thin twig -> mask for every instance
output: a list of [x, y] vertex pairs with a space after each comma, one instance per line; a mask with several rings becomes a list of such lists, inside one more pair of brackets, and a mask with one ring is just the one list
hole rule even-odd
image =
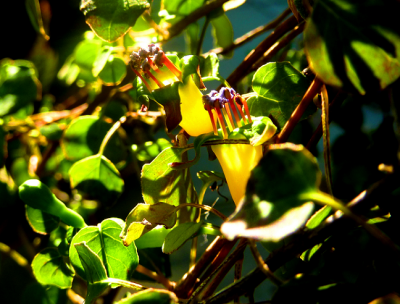
[[39, 178], [42, 177], [45, 167], [47, 163], [47, 162], [57, 149], [57, 148], [59, 145], [59, 141], [54, 141], [50, 143], [50, 144], [46, 149], [43, 154], [42, 159], [38, 166], [37, 165], [36, 174]]
[[70, 301], [74, 304], [83, 304], [85, 299], [74, 291], [75, 290], [69, 289], [67, 291], [67, 296]]
[[296, 18], [292, 16], [283, 22], [267, 37], [253, 50], [251, 51], [243, 61], [231, 74], [226, 80], [234, 89], [240, 80], [246, 76], [251, 68], [264, 53], [267, 50], [271, 47], [284, 35], [291, 30], [298, 24]]
[[331, 165], [330, 144], [329, 121], [329, 99], [326, 87], [324, 84], [321, 91], [322, 109], [321, 120], [323, 131], [324, 162], [325, 168], [325, 172], [326, 182], [328, 189], [330, 195], [333, 196], [332, 183]]
[[205, 22], [202, 29], [198, 43], [196, 53], [197, 56], [200, 56], [201, 52], [202, 45], [205, 37], [206, 31], [210, 22], [210, 17], [208, 16], [206, 16]]
[[123, 123], [126, 121], [126, 117], [124, 115], [123, 117], [122, 117], [115, 123], [107, 133], [103, 140], [99, 149], [99, 150], [98, 154], [103, 155], [105, 148], [107, 144], [110, 139], [118, 129], [121, 125]]
[[209, 14], [212, 11], [222, 6], [225, 2], [230, 1], [228, 0], [210, 0], [206, 5], [202, 6], [191, 13], [170, 27], [169, 31], [169, 35], [165, 39], [170, 39], [180, 34], [183, 30], [187, 28], [188, 25]]
[[304, 112], [308, 106], [312, 101], [315, 95], [319, 93], [323, 84], [321, 80], [316, 77], [308, 89], [300, 102], [283, 128], [276, 138], [276, 143], [282, 143], [286, 142], [291, 133], [301, 118]]
[[207, 265], [211, 262], [221, 249], [228, 241], [225, 239], [220, 237], [216, 237], [212, 243], [208, 247], [201, 257], [200, 257], [195, 266], [190, 269], [182, 278], [177, 284], [174, 293], [180, 298], [188, 298], [190, 290], [198, 278], [205, 269]]
[[[242, 258], [238, 260], [235, 264], [234, 278], [234, 282], [238, 281], [242, 276], [242, 269], [244, 260], [244, 256], [242, 256]], [[234, 298], [234, 304], [240, 304], [240, 296], [238, 296]]]
[[255, 71], [260, 67], [270, 61], [272, 57], [276, 55], [279, 51], [289, 44], [293, 39], [303, 32], [305, 26], [305, 22], [303, 22], [295, 27], [295, 28], [284, 37], [268, 49], [264, 54], [251, 68], [249, 72]]
[[8, 256], [9, 257], [20, 266], [25, 269], [32, 275], [32, 269], [29, 262], [20, 254], [16, 251], [12, 249], [7, 245], [3, 243], [0, 242], [0, 253]]
[[255, 38], [264, 33], [274, 28], [286, 18], [291, 12], [292, 11], [288, 8], [282, 12], [277, 18], [270, 22], [262, 26], [260, 26], [255, 29], [236, 39], [235, 40], [230, 46], [223, 48], [216, 48], [209, 51], [204, 55], [206, 55], [210, 53], [222, 54], [226, 54], [235, 49], [251, 41]]
[[257, 248], [254, 240], [249, 240], [249, 243], [252, 254], [258, 266], [261, 270], [275, 285], [280, 286], [284, 283], [277, 277], [271, 272], [267, 264], [265, 263], [264, 262], [262, 257]]
[[149, 269], [139, 264], [136, 269], [136, 271], [147, 276], [160, 283], [169, 290], [172, 291], [175, 287], [176, 282], [172, 282], [161, 273], [159, 273], [152, 271]]
[[216, 209], [206, 205], [202, 205], [191, 203], [186, 203], [178, 206], [172, 211], [175, 212], [180, 209], [190, 206], [206, 210], [207, 211], [209, 211], [213, 213], [225, 221], [227, 218], [226, 216]]

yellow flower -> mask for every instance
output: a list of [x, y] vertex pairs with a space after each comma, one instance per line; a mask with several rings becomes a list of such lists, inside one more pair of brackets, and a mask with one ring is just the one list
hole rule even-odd
[[135, 74], [139, 77], [150, 92], [157, 89], [162, 88], [175, 82], [181, 81], [178, 91], [180, 98], [182, 120], [179, 125], [191, 136], [198, 136], [212, 131], [213, 127], [207, 113], [203, 108], [202, 94], [195, 84], [191, 76], [187, 76], [182, 83], [182, 73], [168, 58], [158, 46], [151, 44], [147, 49], [142, 48], [137, 52], [131, 53], [131, 66]]

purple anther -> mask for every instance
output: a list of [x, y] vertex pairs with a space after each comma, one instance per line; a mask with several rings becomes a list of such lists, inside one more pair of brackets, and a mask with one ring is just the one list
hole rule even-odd
[[138, 53], [140, 57], [144, 59], [145, 57], [146, 59], [149, 55], [149, 51], [143, 48], [140, 48]]
[[[209, 93], [208, 95], [206, 95], [202, 96], [203, 104], [207, 104], [212, 108], [214, 108], [216, 104], [216, 102], [220, 101], [218, 96], [213, 97], [212, 95], [211, 97]], [[206, 107], [205, 108], [206, 110]]]
[[155, 54], [154, 58], [154, 62], [159, 68], [163, 67], [163, 64], [161, 62], [164, 55], [164, 52], [161, 50], [160, 50]]
[[234, 101], [241, 106], [243, 105], [242, 99], [241, 96], [238, 95], [234, 97]]
[[149, 44], [151, 45], [148, 45], [150, 55], [152, 56], [156, 55], [159, 51], [160, 50], [158, 46], [154, 44]]
[[146, 71], [150, 71], [151, 69], [150, 63], [148, 62], [147, 57], [143, 62], [141, 66], [142, 70], [146, 72]]
[[212, 97], [216, 96], [218, 93], [216, 90], [211, 90], [209, 94], [208, 95]]

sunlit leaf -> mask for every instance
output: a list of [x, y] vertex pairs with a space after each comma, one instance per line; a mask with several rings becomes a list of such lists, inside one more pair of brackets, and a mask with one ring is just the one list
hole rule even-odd
[[239, 236], [247, 237], [265, 241], [279, 241], [303, 226], [311, 214], [315, 204], [305, 201], [300, 197], [302, 194], [318, 192], [321, 176], [317, 162], [310, 152], [302, 146], [291, 144], [283, 144], [279, 145], [271, 145], [264, 156], [253, 170], [247, 185], [245, 197], [238, 206], [234, 214], [221, 226], [221, 231], [229, 240]]
[[28, 222], [32, 228], [36, 233], [43, 234], [47, 234], [49, 233], [58, 227], [60, 219], [57, 217], [42, 211], [38, 209], [33, 208], [27, 205], [25, 206], [26, 210], [26, 217]]
[[118, 304], [142, 304], [146, 303], [159, 304], [178, 304], [178, 299], [174, 293], [166, 290], [164, 290], [149, 288], [149, 289], [135, 293], [115, 303]]
[[163, 225], [158, 225], [150, 231], [144, 234], [139, 238], [135, 240], [135, 244], [138, 249], [161, 247], [162, 247], [163, 244], [166, 236], [169, 232], [170, 230], [165, 228]]
[[124, 188], [124, 182], [115, 166], [103, 155], [96, 154], [96, 155], [85, 158], [75, 163], [74, 164], [69, 171], [71, 184], [71, 188], [75, 188], [80, 190], [87, 194], [90, 198], [99, 200], [103, 202], [110, 203], [114, 202], [121, 194]]
[[138, 18], [144, 11], [150, 7], [149, 1], [143, 0], [131, 0], [127, 1], [121, 0], [81, 0], [80, 10], [85, 14], [86, 21], [93, 31], [101, 38], [109, 42], [112, 42], [123, 36], [135, 23]]
[[172, 228], [175, 224], [177, 219], [175, 209], [173, 205], [162, 203], [157, 203], [152, 205], [146, 204], [140, 204], [136, 205], [128, 215], [126, 219], [125, 227], [120, 236], [123, 240], [125, 246], [129, 246], [132, 242], [139, 238], [143, 235], [159, 225], [163, 225], [167, 228]]
[[344, 89], [364, 94], [368, 91], [383, 89], [396, 80], [400, 75], [400, 29], [393, 20], [397, 20], [400, 3], [396, 1], [386, 1], [373, 0], [369, 1], [341, 0], [318, 0], [313, 8], [312, 15], [307, 22], [304, 33], [306, 53], [312, 69], [324, 83]]
[[108, 277], [125, 280], [129, 280], [134, 270], [138, 264], [138, 257], [136, 248], [134, 244], [132, 244], [128, 247], [124, 246], [119, 236], [124, 225], [122, 220], [114, 218], [103, 220], [98, 226], [89, 226], [82, 229], [72, 238], [69, 256], [72, 264], [77, 272], [82, 278], [87, 279], [85, 273], [84, 269], [74, 245], [78, 243], [85, 242], [90, 249], [97, 254], [107, 270]]
[[64, 261], [62, 256], [56, 248], [46, 248], [36, 255], [32, 263], [32, 267], [34, 274], [36, 278], [41, 284], [46, 285], [53, 285], [57, 287], [62, 289], [71, 288], [74, 275], [74, 273], [67, 265]]
[[111, 86], [113, 85], [117, 85], [121, 83], [126, 74], [126, 70], [127, 68], [123, 59], [117, 57], [111, 56], [110, 56], [107, 61], [103, 68], [98, 75], [99, 77], [105, 85]]
[[[233, 29], [232, 25], [229, 19], [226, 15], [227, 14], [223, 14], [215, 18], [211, 18], [210, 22], [212, 26], [212, 32], [214, 40], [214, 43], [215, 47], [219, 47], [224, 48], [229, 46], [233, 44], [233, 40], [234, 36]], [[233, 51], [223, 55], [225, 56], [223, 57], [230, 58], [233, 56]]]
[[29, 304], [33, 303], [48, 304], [61, 304], [66, 303], [67, 297], [66, 290], [60, 289], [54, 286], [44, 286], [39, 283], [35, 282], [28, 285], [23, 291], [21, 298], [21, 304]]
[[135, 147], [135, 153], [138, 160], [143, 162], [148, 161], [146, 162], [151, 161], [162, 151], [167, 148], [172, 146], [172, 145], [169, 141], [164, 138], [159, 138], [154, 142], [150, 141], [143, 144], [139, 146]]
[[202, 222], [188, 222], [179, 225], [172, 229], [165, 238], [162, 249], [164, 253], [170, 254], [175, 251], [179, 249], [187, 241], [193, 237], [198, 231], [202, 225]]

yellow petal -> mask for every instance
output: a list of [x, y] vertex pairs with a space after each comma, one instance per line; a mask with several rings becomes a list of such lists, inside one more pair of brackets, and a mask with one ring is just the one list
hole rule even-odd
[[184, 128], [187, 133], [192, 136], [198, 136], [202, 134], [208, 133], [213, 131], [213, 129], [208, 112], [204, 108], [203, 104], [202, 97], [203, 96], [193, 81], [190, 75], [186, 80], [186, 84], [181, 84], [179, 87], [179, 95], [181, 99], [181, 108], [182, 120], [180, 124], [181, 127]]
[[220, 163], [226, 178], [230, 192], [236, 206], [237, 206], [245, 194], [246, 187], [251, 171], [258, 163], [262, 156], [262, 146], [254, 146], [243, 144], [225, 144], [221, 145], [215, 145], [211, 146], [213, 151], [216, 155]]

